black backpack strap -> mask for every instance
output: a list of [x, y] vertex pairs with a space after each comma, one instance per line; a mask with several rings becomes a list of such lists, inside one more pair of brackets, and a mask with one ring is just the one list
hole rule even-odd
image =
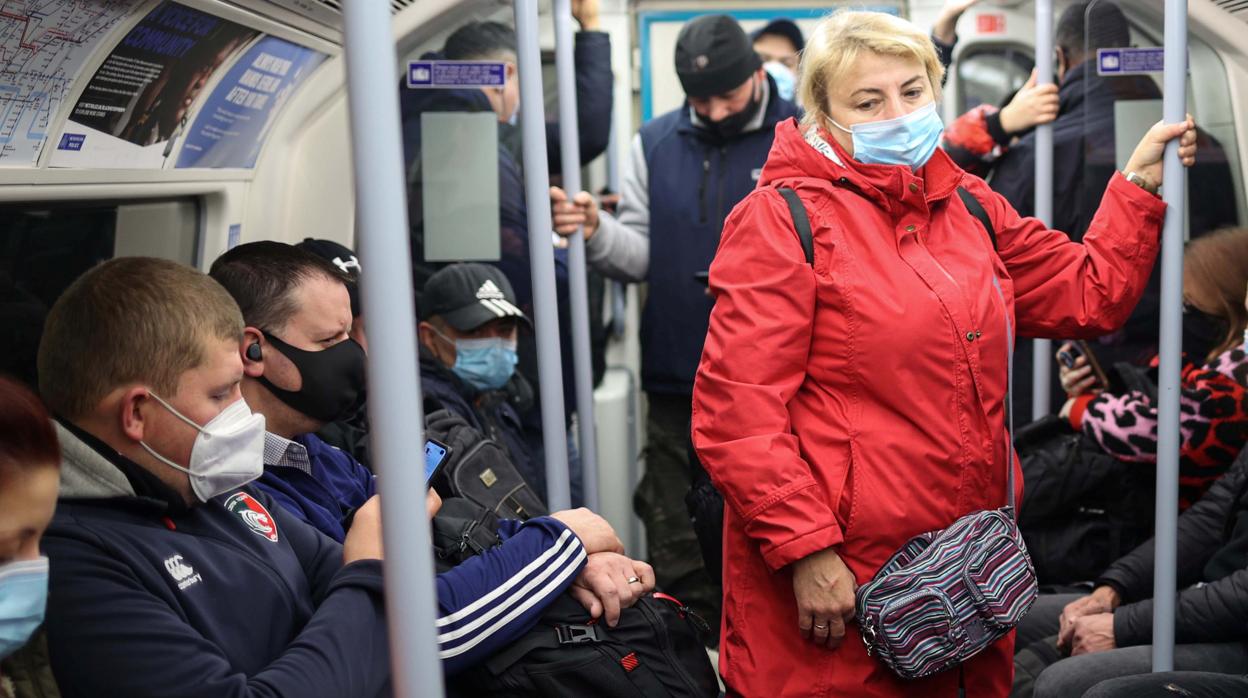
[[805, 207], [797, 193], [791, 188], [778, 188], [777, 190], [787, 202], [796, 231], [804, 253], [807, 264], [813, 265], [814, 259], [813, 238], [809, 218]]
[[485, 663], [489, 671], [496, 676], [500, 675], [531, 652], [541, 649], [556, 649], [562, 646], [604, 642], [609, 638], [604, 619], [602, 623], [586, 624], [561, 624], [552, 626], [539, 626], [500, 650]]
[[962, 187], [957, 187], [957, 193], [970, 213], [982, 224], [990, 239], [994, 251], [999, 251], [996, 233], [991, 220], [984, 208], [977, 198], [966, 189]]

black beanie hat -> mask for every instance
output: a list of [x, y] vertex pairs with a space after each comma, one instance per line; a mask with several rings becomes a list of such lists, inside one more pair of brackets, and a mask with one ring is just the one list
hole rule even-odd
[[703, 15], [685, 24], [677, 38], [675, 54], [676, 71], [686, 95], [690, 97], [708, 97], [728, 92], [742, 85], [762, 64], [746, 34], [734, 19], [725, 15]]

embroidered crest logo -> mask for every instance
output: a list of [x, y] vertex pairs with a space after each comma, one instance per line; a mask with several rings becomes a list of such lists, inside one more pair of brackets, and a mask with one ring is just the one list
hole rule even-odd
[[225, 507], [230, 511], [238, 515], [254, 533], [274, 543], [278, 542], [279, 536], [275, 521], [265, 507], [247, 493], [237, 492], [229, 497], [225, 502]]

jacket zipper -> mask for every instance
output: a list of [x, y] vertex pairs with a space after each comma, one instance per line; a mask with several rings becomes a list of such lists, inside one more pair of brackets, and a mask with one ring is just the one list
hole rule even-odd
[[700, 222], [706, 224], [709, 219], [707, 196], [707, 189], [710, 173], [710, 151], [708, 148], [704, 153], [704, 157], [702, 165], [702, 175], [699, 189], [700, 211]]
[[726, 167], [727, 146], [721, 146], [719, 153], [719, 162], [720, 168], [717, 183], [716, 215], [718, 220], [722, 221], [724, 217], [723, 204], [723, 195], [724, 179]]

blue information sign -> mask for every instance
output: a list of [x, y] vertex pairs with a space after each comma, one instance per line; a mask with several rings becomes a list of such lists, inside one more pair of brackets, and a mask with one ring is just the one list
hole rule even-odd
[[1132, 75], [1158, 73], [1164, 72], [1164, 49], [1160, 47], [1153, 48], [1103, 48], [1097, 50], [1097, 69], [1098, 75]]
[[506, 62], [433, 60], [409, 61], [407, 80], [407, 87], [419, 89], [452, 89], [470, 87], [504, 87], [506, 80]]

